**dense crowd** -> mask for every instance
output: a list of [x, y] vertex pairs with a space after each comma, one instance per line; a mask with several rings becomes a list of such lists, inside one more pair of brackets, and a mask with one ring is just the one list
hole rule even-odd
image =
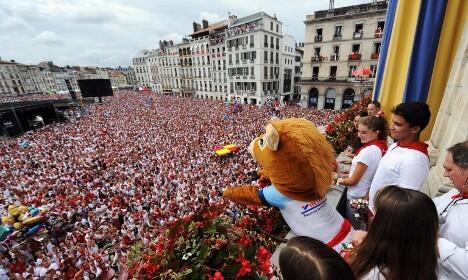
[[[167, 223], [192, 214], [204, 206], [222, 201], [220, 194], [225, 187], [245, 183], [249, 178], [249, 172], [258, 168], [246, 149], [253, 138], [259, 135], [272, 115], [271, 109], [244, 104], [241, 110], [232, 112], [220, 101], [173, 97], [127, 91], [123, 91], [105, 100], [104, 105], [88, 106], [86, 114], [65, 123], [56, 123], [14, 139], [5, 140], [0, 143], [0, 215], [7, 215], [10, 204], [41, 207], [48, 210], [48, 236], [45, 240], [32, 237], [19, 240], [12, 239], [0, 244], [0, 279], [92, 279], [98, 277], [106, 278], [126, 274], [125, 264], [129, 246], [135, 242], [150, 243]], [[303, 109], [295, 106], [288, 106], [280, 109], [281, 117], [304, 117], [319, 125], [324, 125], [333, 119], [334, 112]], [[217, 157], [212, 150], [213, 146], [234, 143], [242, 149], [238, 154], [228, 157]]]

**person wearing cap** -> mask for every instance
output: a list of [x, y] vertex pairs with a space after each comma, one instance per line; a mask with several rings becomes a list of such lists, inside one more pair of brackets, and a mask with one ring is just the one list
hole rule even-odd
[[440, 229], [440, 237], [438, 241], [440, 260], [439, 279], [468, 279], [468, 221], [465, 214], [468, 213], [468, 139], [466, 141], [456, 144], [449, 148], [444, 163], [444, 176], [449, 177], [453, 183], [454, 188], [442, 196], [434, 198], [434, 202], [436, 206], [439, 215]]

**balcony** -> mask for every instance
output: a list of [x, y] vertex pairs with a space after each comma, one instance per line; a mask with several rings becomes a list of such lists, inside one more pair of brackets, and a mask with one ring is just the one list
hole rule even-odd
[[334, 75], [330, 75], [328, 79], [330, 81], [336, 81], [336, 74]]
[[274, 49], [272, 48], [274, 48], [274, 44], [270, 44], [270, 48]]
[[318, 81], [318, 74], [314, 74], [313, 73], [312, 78], [311, 80], [314, 81]]
[[353, 39], [362, 39], [363, 35], [363, 32], [361, 31], [359, 32], [354, 32], [353, 35]]
[[239, 60], [237, 60], [236, 59], [235, 64], [239, 64]]
[[321, 56], [316, 54], [315, 56], [311, 57], [311, 62], [314, 62], [312, 63], [316, 62], [320, 63], [321, 62], [324, 60], [324, 57]]
[[255, 76], [254, 75], [250, 75], [250, 79], [255, 79]]
[[342, 34], [334, 34], [333, 37], [334, 42], [335, 41], [343, 39], [342, 38]]
[[374, 37], [377, 38], [382, 38], [383, 32], [383, 30], [381, 29], [376, 29], [374, 33]]
[[243, 79], [247, 79], [247, 75], [245, 75], [244, 74]]
[[323, 38], [322, 35], [318, 35], [314, 36], [314, 42], [322, 42]]
[[242, 49], [247, 49], [247, 45], [245, 44], [246, 45], [242, 45]]
[[361, 60], [361, 54], [359, 53], [352, 53], [354, 54], [350, 54], [348, 57], [348, 60], [351, 61], [356, 61]]
[[264, 47], [267, 48], [268, 47], [268, 43], [264, 43]]
[[245, 59], [243, 59], [242, 62], [242, 64], [247, 64], [247, 60]]
[[253, 48], [254, 46], [254, 44], [250, 44], [250, 48]]
[[371, 59], [379, 59], [379, 57], [380, 53], [372, 53], [371, 55]]
[[331, 55], [330, 57], [330, 61], [339, 61], [339, 55]]
[[232, 47], [228, 47], [228, 51], [232, 51]]
[[235, 50], [239, 50], [239, 47], [237, 46], [235, 46]]

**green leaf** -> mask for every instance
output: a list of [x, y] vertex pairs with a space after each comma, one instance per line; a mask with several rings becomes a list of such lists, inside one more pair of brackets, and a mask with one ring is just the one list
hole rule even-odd
[[245, 249], [244, 254], [245, 258], [252, 261], [255, 256], [257, 250], [256, 246], [257, 247], [255, 243], [249, 246]]
[[228, 255], [228, 254], [227, 250], [221, 250], [217, 252], [211, 263], [212, 265], [216, 265], [220, 264], [224, 262]]
[[199, 261], [203, 263], [207, 257], [211, 252], [211, 250], [209, 246], [205, 245], [203, 245], [198, 253], [198, 257], [197, 257]]
[[237, 263], [235, 263], [231, 265], [224, 268], [222, 272], [224, 279], [228, 280], [229, 279], [235, 279], [236, 276], [241, 267], [241, 264]]

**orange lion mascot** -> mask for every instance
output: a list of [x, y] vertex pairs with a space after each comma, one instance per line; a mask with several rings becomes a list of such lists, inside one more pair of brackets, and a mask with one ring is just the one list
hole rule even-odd
[[291, 118], [280, 120], [273, 120], [267, 126], [263, 135], [254, 139], [249, 146], [249, 151], [262, 168], [260, 172], [260, 181], [269, 182], [268, 186], [260, 188], [250, 185], [228, 188], [223, 193], [223, 198], [242, 204], [260, 206], [264, 205], [277, 207], [294, 234], [298, 236], [308, 236], [320, 240], [338, 252], [342, 249], [341, 244], [351, 242], [351, 224], [338, 213], [334, 207], [327, 202], [326, 194], [332, 183], [332, 166], [335, 161], [333, 150], [324, 137], [311, 122], [304, 119]]

